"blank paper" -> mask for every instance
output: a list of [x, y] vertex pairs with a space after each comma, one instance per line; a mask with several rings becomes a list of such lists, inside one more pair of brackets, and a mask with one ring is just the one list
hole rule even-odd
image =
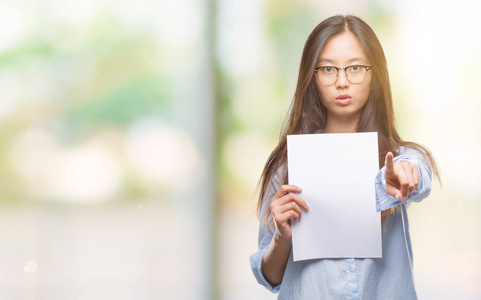
[[292, 244], [294, 261], [323, 258], [382, 258], [381, 219], [380, 213], [376, 212], [375, 197], [375, 176], [379, 170], [377, 133], [343, 133], [341, 134], [315, 134], [291, 135], [287, 137], [288, 155], [288, 170], [289, 184], [296, 185], [303, 189], [299, 196], [306, 201], [310, 209], [303, 212], [301, 220], [297, 222], [292, 221]]

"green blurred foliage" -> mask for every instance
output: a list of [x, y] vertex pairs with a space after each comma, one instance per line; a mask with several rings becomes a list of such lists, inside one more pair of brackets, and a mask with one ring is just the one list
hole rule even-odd
[[[25, 179], [12, 169], [8, 154], [14, 141], [25, 132], [32, 129], [39, 129], [52, 135], [67, 149], [74, 147], [104, 131], [125, 135], [131, 125], [145, 118], [157, 119], [168, 118], [169, 114], [168, 102], [172, 101], [170, 70], [160, 68], [157, 63], [162, 52], [155, 36], [149, 31], [132, 31], [117, 17], [108, 13], [100, 13], [92, 22], [83, 26], [71, 26], [54, 19], [38, 26], [31, 26], [19, 44], [0, 52], [0, 67], [3, 74], [8, 74], [22, 88], [19, 98], [14, 100], [13, 109], [0, 120], [1, 127], [0, 132], [0, 204], [23, 204], [38, 200], [27, 191]], [[144, 188], [140, 179], [128, 169], [117, 201], [159, 197]], [[119, 140], [107, 141], [116, 147], [120, 147]], [[47, 17], [49, 12], [44, 9], [39, 19]], [[39, 20], [28, 20], [34, 24]]]

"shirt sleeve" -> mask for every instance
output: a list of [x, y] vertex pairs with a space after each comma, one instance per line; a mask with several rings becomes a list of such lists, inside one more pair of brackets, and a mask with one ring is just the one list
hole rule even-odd
[[[428, 196], [431, 190], [432, 176], [432, 168], [430, 163], [420, 151], [410, 148], [402, 147], [399, 155], [393, 159], [394, 162], [401, 161], [407, 161], [415, 164], [418, 168], [420, 177], [418, 186], [410, 195], [404, 198], [407, 207], [413, 202], [419, 202]], [[403, 203], [401, 201], [389, 195], [386, 191], [385, 170], [385, 165], [378, 173], [375, 180], [376, 198], [376, 208], [378, 212], [385, 210]]]
[[266, 224], [264, 214], [272, 199], [275, 194], [280, 186], [277, 175], [271, 188], [266, 197], [262, 200], [262, 204], [259, 211], [260, 221], [258, 236], [258, 251], [253, 254], [249, 257], [250, 261], [251, 269], [258, 283], [267, 288], [270, 292], [277, 293], [280, 289], [281, 283], [275, 286], [273, 286], [268, 282], [264, 276], [262, 269], [262, 259], [268, 248], [270, 244], [274, 234], [275, 228]]

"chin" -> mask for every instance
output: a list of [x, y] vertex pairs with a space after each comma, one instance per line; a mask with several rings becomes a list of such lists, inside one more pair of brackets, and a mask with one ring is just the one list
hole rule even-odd
[[344, 106], [346, 107], [341, 107], [333, 111], [332, 112], [333, 115], [339, 117], [344, 118], [359, 117], [361, 112], [361, 109], [358, 109], [354, 107], [350, 107]]

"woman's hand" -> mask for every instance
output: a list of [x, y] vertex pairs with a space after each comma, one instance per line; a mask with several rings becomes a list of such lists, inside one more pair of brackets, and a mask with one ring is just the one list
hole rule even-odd
[[393, 163], [393, 154], [389, 151], [386, 156], [385, 162], [386, 170], [385, 168], [386, 191], [388, 194], [394, 197], [403, 202], [404, 202], [403, 198], [406, 197], [412, 193], [419, 183], [419, 171], [416, 165], [411, 163], [407, 161], [398, 161], [395, 163]]
[[301, 192], [301, 188], [294, 185], [282, 185], [272, 199], [270, 204], [270, 208], [274, 217], [274, 220], [276, 224], [276, 235], [283, 240], [292, 240], [291, 218], [297, 221], [301, 219], [302, 213], [301, 207], [308, 211], [309, 208], [305, 201], [296, 194]]

